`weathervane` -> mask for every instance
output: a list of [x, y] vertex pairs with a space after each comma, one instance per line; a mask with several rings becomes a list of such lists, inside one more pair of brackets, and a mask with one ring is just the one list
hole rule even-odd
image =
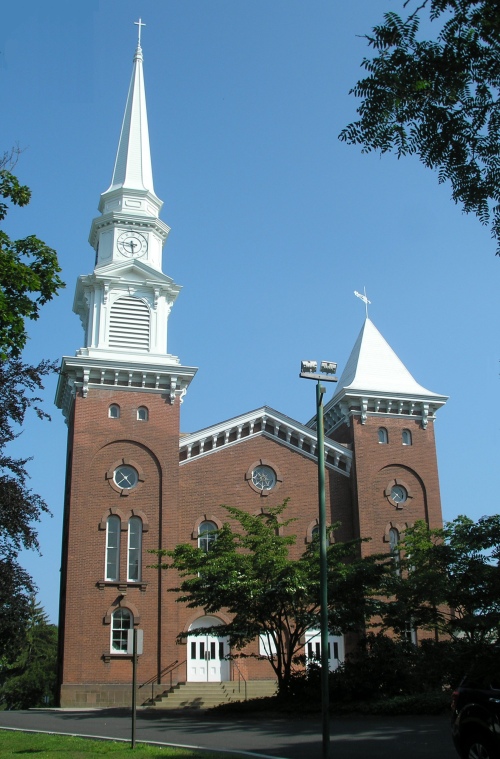
[[366, 293], [366, 289], [364, 286], [364, 294], [362, 294], [356, 291], [354, 291], [355, 296], [361, 299], [365, 304], [366, 318], [368, 318], [368, 304], [371, 304], [371, 301], [367, 299]]
[[147, 24], [143, 23], [141, 18], [140, 17], [138, 22], [134, 22], [135, 25], [138, 25], [138, 44], [140, 47], [141, 43], [141, 27], [146, 25]]

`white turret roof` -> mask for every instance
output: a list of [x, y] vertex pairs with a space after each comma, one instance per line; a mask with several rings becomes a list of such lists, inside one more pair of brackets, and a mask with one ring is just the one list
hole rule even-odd
[[416, 396], [439, 397], [436, 393], [429, 391], [417, 382], [369, 318], [367, 317], [354, 346], [335, 391], [334, 397], [338, 395], [344, 390], [375, 393]]
[[[345, 422], [349, 424], [350, 416], [360, 416], [362, 424], [366, 423], [367, 417], [374, 415], [414, 417], [420, 419], [423, 428], [427, 428], [428, 420], [435, 418], [435, 412], [446, 403], [447, 397], [430, 391], [417, 382], [368, 317], [367, 317], [341, 376], [333, 396], [324, 409], [326, 434], [331, 434], [336, 427]], [[308, 422], [308, 426], [314, 428], [316, 423], [314, 418]]]
[[134, 65], [126, 105], [115, 164], [111, 184], [107, 192], [121, 188], [133, 190], [146, 190], [154, 195], [154, 191], [145, 92], [143, 69], [143, 57], [141, 45], [139, 43], [134, 56]]

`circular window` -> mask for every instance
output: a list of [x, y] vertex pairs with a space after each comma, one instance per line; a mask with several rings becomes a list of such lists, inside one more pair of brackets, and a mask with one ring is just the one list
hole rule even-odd
[[270, 491], [276, 486], [277, 478], [275, 471], [270, 467], [266, 465], [259, 465], [252, 470], [252, 484], [259, 490], [266, 491]]
[[405, 503], [408, 497], [408, 493], [406, 489], [401, 485], [395, 485], [391, 487], [390, 495], [391, 499], [397, 504], [401, 503]]
[[136, 469], [128, 465], [120, 465], [114, 472], [114, 476], [113, 478], [116, 485], [120, 488], [128, 490], [134, 488], [138, 482], [138, 473]]

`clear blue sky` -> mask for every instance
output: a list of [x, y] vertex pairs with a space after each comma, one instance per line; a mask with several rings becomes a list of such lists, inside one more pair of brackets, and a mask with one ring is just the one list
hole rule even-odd
[[[416, 160], [368, 155], [337, 141], [339, 130], [355, 117], [356, 100], [347, 93], [358, 79], [366, 45], [362, 38], [387, 10], [401, 10], [403, 0], [79, 0], [18, 0], [3, 7], [0, 43], [2, 109], [0, 149], [19, 143], [25, 149], [16, 172], [34, 190], [30, 207], [10, 213], [6, 230], [13, 238], [35, 233], [58, 251], [67, 287], [31, 328], [27, 360], [72, 355], [82, 345], [82, 329], [71, 309], [76, 277], [92, 270], [94, 256], [87, 239], [100, 195], [109, 186], [132, 66], [138, 16], [146, 23], [142, 38], [155, 189], [165, 203], [161, 218], [173, 228], [164, 252], [164, 271], [184, 287], [169, 319], [169, 348], [184, 364], [200, 366], [182, 407], [182, 431], [193, 431], [266, 404], [304, 422], [314, 413], [313, 388], [298, 378], [300, 358], [335, 360], [341, 372], [362, 324], [365, 306], [352, 293], [367, 286], [371, 318], [420, 384], [451, 399], [436, 421], [442, 502], [445, 520], [464, 512], [475, 518], [496, 512], [499, 488], [498, 443], [498, 278], [500, 263], [488, 230], [451, 203], [450, 190]], [[67, 429], [59, 411], [53, 407], [55, 380], [47, 384], [46, 405], [53, 415], [51, 424], [29, 417], [15, 450], [31, 456], [32, 488], [46, 499], [54, 515], [39, 524], [42, 557], [24, 554], [22, 559], [40, 587], [39, 599], [56, 622]]]

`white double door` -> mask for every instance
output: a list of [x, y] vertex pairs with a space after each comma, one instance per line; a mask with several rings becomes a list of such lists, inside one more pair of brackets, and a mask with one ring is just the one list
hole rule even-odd
[[197, 634], [189, 635], [187, 641], [187, 668], [188, 682], [218, 682], [230, 680], [230, 671], [229, 660], [225, 658], [230, 652], [227, 637], [217, 637], [213, 635], [203, 634], [202, 629], [220, 624], [220, 620], [214, 617], [207, 616], [197, 620], [191, 625], [190, 630], [198, 630]]
[[[306, 659], [307, 663], [321, 663], [321, 636], [319, 630], [310, 630], [305, 633], [305, 643]], [[328, 635], [328, 648], [329, 670], [334, 671], [344, 660], [344, 641], [343, 636], [338, 636]]]

